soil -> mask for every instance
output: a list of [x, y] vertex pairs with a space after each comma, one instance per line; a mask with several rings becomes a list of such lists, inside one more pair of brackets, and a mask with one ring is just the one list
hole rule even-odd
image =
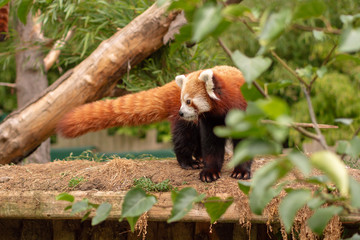
[[[106, 162], [100, 162], [83, 160], [63, 161], [57, 161], [45, 164], [7, 165], [0, 167], [0, 190], [23, 191], [39, 190], [46, 191], [72, 191], [76, 190], [87, 191], [91, 190], [106, 191], [128, 191], [133, 185], [133, 180], [143, 177], [147, 177], [156, 183], [169, 179], [172, 186], [181, 188], [190, 186], [196, 188], [199, 192], [203, 192], [211, 194], [220, 193], [230, 193], [239, 192], [237, 181], [230, 177], [232, 169], [227, 169], [225, 164], [221, 174], [221, 178], [213, 183], [204, 183], [199, 180], [199, 169], [187, 170], [180, 168], [176, 159], [146, 160], [113, 159]], [[256, 160], [253, 165], [253, 171], [255, 170], [271, 159], [270, 157], [263, 157]], [[80, 183], [76, 186], [70, 188], [69, 183], [72, 179], [81, 179]]]
[[[76, 190], [87, 191], [91, 190], [106, 191], [128, 191], [133, 185], [133, 179], [147, 177], [156, 183], [169, 179], [172, 186], [180, 188], [191, 186], [201, 192], [210, 194], [223, 193], [234, 195], [239, 192], [237, 181], [230, 177], [232, 169], [228, 169], [225, 162], [220, 179], [212, 183], [204, 183], [199, 180], [199, 169], [189, 170], [180, 169], [176, 159], [146, 160], [113, 159], [106, 162], [100, 162], [83, 160], [63, 161], [59, 161], [43, 164], [11, 165], [0, 166], [0, 190], [23, 191], [39, 190], [44, 191], [71, 191]], [[270, 156], [262, 156], [255, 159], [252, 168], [252, 173], [274, 158]], [[348, 168], [349, 172], [356, 180], [360, 181], [360, 170]], [[73, 179], [77, 180], [80, 179], [79, 184], [75, 186], [69, 186], [69, 182]], [[294, 178], [291, 173], [288, 178]]]

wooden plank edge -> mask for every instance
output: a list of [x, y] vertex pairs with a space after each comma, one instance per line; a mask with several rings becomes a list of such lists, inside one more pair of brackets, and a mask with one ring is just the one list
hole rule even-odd
[[[0, 219], [40, 219], [57, 220], [82, 219], [82, 214], [71, 215], [69, 211], [63, 210], [71, 203], [64, 201], [59, 201], [54, 198], [61, 192], [53, 191], [0, 191]], [[126, 193], [125, 191], [116, 192], [106, 191], [73, 191], [68, 193], [75, 197], [75, 201], [79, 201], [87, 197], [90, 202], [99, 204], [105, 202], [112, 204], [112, 209], [108, 218], [110, 220], [115, 220], [120, 219], [122, 203]], [[171, 213], [172, 205], [170, 193], [155, 193], [158, 201], [148, 213], [148, 221], [166, 221], [169, 217]], [[192, 210], [180, 221], [184, 222], [211, 222], [203, 204], [196, 204]], [[235, 204], [232, 204], [223, 216], [219, 220], [219, 222], [238, 223], [243, 217], [235, 208]], [[353, 214], [345, 216], [340, 216], [341, 221], [348, 224], [360, 222], [360, 214]], [[269, 219], [265, 216], [252, 214], [250, 221], [253, 223], [266, 223]], [[270, 222], [275, 223], [279, 222], [279, 218], [275, 218]], [[90, 217], [94, 216], [91, 213]]]

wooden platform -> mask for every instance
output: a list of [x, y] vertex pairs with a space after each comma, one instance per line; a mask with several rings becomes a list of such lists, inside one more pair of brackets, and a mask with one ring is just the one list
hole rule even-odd
[[[119, 222], [122, 203], [126, 192], [77, 191], [69, 192], [74, 196], [76, 201], [86, 198], [95, 203], [110, 202], [113, 207], [108, 219], [97, 226], [92, 227], [89, 220], [81, 222], [82, 215], [71, 215], [69, 211], [63, 211], [69, 203], [65, 201], [57, 201], [54, 197], [60, 193], [52, 190], [48, 192], [40, 191], [0, 191], [0, 239], [99, 239], [142, 239], [141, 233], [138, 237], [139, 232], [131, 233], [127, 221]], [[172, 204], [169, 192], [155, 194], [159, 202], [147, 213], [147, 230], [146, 239], [267, 239], [271, 236], [276, 239], [280, 232], [280, 225], [277, 219], [273, 219], [271, 223], [274, 232], [267, 231], [267, 217], [252, 215], [251, 220], [251, 228], [247, 228], [246, 225], [239, 224], [241, 216], [233, 204], [216, 224], [210, 227], [210, 220], [202, 204], [196, 204], [192, 210], [178, 223], [167, 224], [166, 221], [170, 215]], [[360, 216], [353, 215], [340, 218], [343, 224], [360, 224]]]

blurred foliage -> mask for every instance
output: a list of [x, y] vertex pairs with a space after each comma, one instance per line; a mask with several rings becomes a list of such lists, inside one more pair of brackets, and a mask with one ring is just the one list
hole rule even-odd
[[[237, 50], [249, 58], [255, 57], [261, 49], [266, 57], [270, 56], [266, 51], [271, 48], [294, 69], [320, 69], [323, 61], [334, 44], [344, 44], [346, 35], [325, 34], [317, 31], [304, 31], [285, 23], [278, 27], [275, 35], [261, 35], [262, 43], [266, 42], [265, 46], [259, 43], [261, 28], [277, 17], [288, 18], [293, 13], [292, 23], [310, 27], [324, 28], [330, 26], [334, 29], [350, 29], [349, 33], [356, 33], [360, 25], [359, 12], [360, 3], [352, 0], [337, 1], [333, 0], [316, 1], [284, 0], [244, 0], [237, 6], [222, 11], [224, 1], [174, 1], [172, 8], [184, 7], [190, 24], [181, 29], [181, 34], [176, 36], [176, 41], [169, 44], [132, 69], [128, 75], [124, 76], [119, 87], [135, 92], [162, 85], [172, 80], [177, 75], [212, 66], [232, 63], [216, 41], [218, 36], [233, 51]], [[74, 36], [63, 46], [59, 60], [48, 72], [49, 84], [53, 82], [67, 70], [74, 67], [87, 57], [100, 43], [128, 24], [133, 19], [147, 9], [154, 1], [148, 0], [102, 1], [96, 0], [82, 1], [78, 0], [62, 1], [36, 0], [32, 6], [32, 12], [42, 11], [37, 21], [43, 22], [43, 32], [46, 39], [45, 43], [50, 43], [62, 38], [70, 29], [74, 29]], [[337, 49], [323, 76], [316, 81], [312, 93], [314, 108], [320, 123], [331, 124], [339, 124], [340, 130], [323, 130], [329, 143], [334, 143], [338, 139], [350, 139], [352, 134], [359, 125], [359, 112], [356, 99], [360, 84], [360, 60], [359, 53], [341, 53]], [[309, 122], [306, 102], [298, 82], [276, 61], [272, 61], [270, 68], [260, 76], [254, 76], [269, 94], [281, 97], [290, 105], [295, 122]], [[24, 2], [32, 5], [31, 1], [16, 0], [11, 2], [10, 38], [5, 42], [0, 43], [1, 82], [13, 83], [15, 79], [15, 57], [17, 38], [13, 25], [14, 19], [27, 13], [31, 9]], [[170, 140], [168, 124], [156, 124], [151, 126], [117, 129], [121, 133], [142, 135], [150, 128], [157, 128], [159, 132], [158, 141], [166, 141]], [[7, 87], [0, 86], [0, 111], [9, 113], [16, 108], [15, 91]], [[249, 84], [245, 94], [248, 100], [255, 100], [262, 96]], [[300, 145], [304, 138], [290, 130], [289, 144]], [[337, 118], [353, 119], [351, 126], [336, 122]], [[255, 34], [240, 20], [245, 16], [248, 24], [254, 28]], [[42, 44], [43, 53], [49, 52], [51, 44]], [[307, 4], [316, 4], [312, 11], [303, 10]], [[192, 48], [187, 48], [185, 42], [198, 41]], [[290, 11], [281, 12], [282, 8]], [[325, 87], [330, 91], [322, 91]], [[335, 78], [342, 79], [337, 82]]]
[[[360, 94], [359, 89], [352, 84], [350, 76], [339, 72], [329, 72], [323, 77], [316, 80], [314, 87], [314, 91], [312, 95], [312, 102], [314, 106], [318, 121], [319, 122], [328, 124], [339, 125], [339, 129], [328, 129], [322, 131], [328, 141], [328, 145], [333, 145], [338, 139], [350, 139], [355, 131], [353, 125], [358, 126], [360, 125]], [[311, 120], [308, 114], [305, 114], [308, 110], [307, 104], [305, 99], [302, 99], [292, 106], [292, 116], [299, 122], [310, 122]], [[297, 131], [291, 129], [291, 141], [299, 145], [300, 145], [302, 137]], [[336, 120], [340, 118], [349, 118], [353, 120], [352, 125], [340, 124]]]

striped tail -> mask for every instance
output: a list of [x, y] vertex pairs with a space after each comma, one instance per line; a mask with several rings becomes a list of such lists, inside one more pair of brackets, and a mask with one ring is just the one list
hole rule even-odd
[[171, 114], [177, 113], [180, 107], [180, 89], [176, 84], [174, 80], [164, 86], [137, 93], [127, 95], [111, 100], [102, 100], [80, 106], [74, 109], [68, 113], [61, 119], [57, 125], [56, 130], [59, 134], [65, 137], [72, 138], [82, 135], [88, 132], [96, 131], [115, 126], [134, 126], [152, 123], [164, 120], [170, 117]]

